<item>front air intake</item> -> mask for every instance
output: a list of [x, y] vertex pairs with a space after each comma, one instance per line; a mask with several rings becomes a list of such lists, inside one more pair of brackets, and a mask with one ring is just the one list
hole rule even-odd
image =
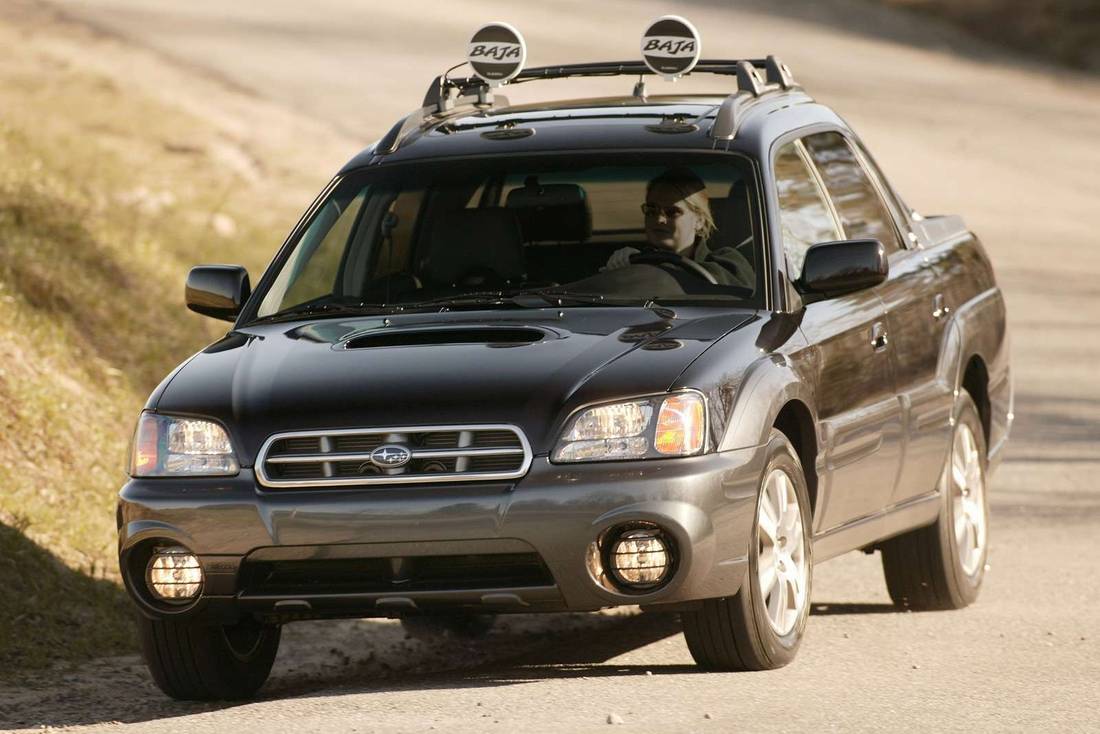
[[489, 346], [515, 346], [534, 343], [540, 341], [545, 337], [545, 333], [539, 330], [530, 328], [480, 328], [415, 329], [387, 330], [354, 336], [344, 343], [344, 349], [353, 350], [372, 348], [451, 345], [464, 344], [483, 344]]

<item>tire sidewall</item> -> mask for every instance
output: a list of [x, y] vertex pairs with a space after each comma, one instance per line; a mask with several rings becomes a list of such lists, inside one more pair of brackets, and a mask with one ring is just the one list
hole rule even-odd
[[[794, 658], [801, 641], [809, 615], [813, 573], [812, 515], [803, 467], [792, 445], [785, 435], [773, 430], [767, 449], [767, 461], [759, 483], [748, 553], [748, 576], [745, 581], [748, 592], [746, 599], [749, 606], [747, 617], [755, 627], [757, 639], [763, 644], [763, 652], [769, 662], [775, 667], [785, 664]], [[808, 570], [806, 589], [807, 601], [796, 623], [790, 632], [782, 636], [776, 633], [769, 622], [762, 590], [759, 585], [758, 562], [759, 548], [758, 539], [759, 508], [762, 501], [764, 482], [774, 469], [781, 469], [787, 473], [794, 485], [800, 511]]]

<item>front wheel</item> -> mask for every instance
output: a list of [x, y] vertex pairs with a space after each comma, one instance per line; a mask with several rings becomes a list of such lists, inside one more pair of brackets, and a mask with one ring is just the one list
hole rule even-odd
[[278, 625], [264, 624], [249, 618], [230, 626], [213, 626], [194, 621], [154, 620], [141, 616], [138, 622], [144, 657], [156, 684], [166, 695], [179, 700], [226, 700], [250, 698], [268, 678], [278, 649], [281, 629]]
[[976, 600], [984, 577], [988, 538], [988, 501], [985, 489], [986, 448], [984, 432], [978, 411], [970, 395], [963, 390], [955, 411], [953, 436], [939, 483], [941, 506], [938, 522], [891, 539], [881, 544], [884, 573], [889, 593], [896, 606], [913, 610], [961, 609]]
[[811, 511], [803, 468], [788, 438], [774, 429], [768, 444], [768, 460], [761, 482], [748, 557], [748, 574], [736, 596], [705, 600], [700, 610], [682, 613], [684, 635], [692, 656], [701, 667], [719, 670], [764, 670], [782, 667], [794, 658], [803, 634], [809, 611], [812, 574]]

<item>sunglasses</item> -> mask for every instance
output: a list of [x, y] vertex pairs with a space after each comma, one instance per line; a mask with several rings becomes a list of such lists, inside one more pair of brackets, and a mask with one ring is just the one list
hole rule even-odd
[[683, 209], [675, 205], [664, 207], [655, 204], [647, 203], [641, 204], [641, 210], [646, 217], [656, 217], [663, 214], [667, 220], [672, 220], [677, 219], [685, 213]]

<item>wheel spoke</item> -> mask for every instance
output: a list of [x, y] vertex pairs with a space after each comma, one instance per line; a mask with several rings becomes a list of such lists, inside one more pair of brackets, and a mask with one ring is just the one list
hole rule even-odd
[[792, 609], [797, 613], [801, 611], [804, 598], [804, 585], [803, 570], [801, 566], [795, 566], [789, 577], [789, 580], [792, 593]]
[[778, 580], [778, 576], [773, 555], [773, 560], [765, 566], [762, 558], [758, 574], [761, 594], [762, 598], [767, 600], [775, 587]]
[[801, 558], [803, 550], [803, 529], [801, 519], [797, 514], [787, 536], [787, 541], [792, 557]]
[[777, 506], [776, 504], [777, 513], [776, 518], [780, 525], [785, 521], [789, 502], [787, 484], [787, 478], [784, 472], [778, 472], [775, 483]]
[[788, 607], [788, 583], [785, 576], [781, 576], [778, 581], [773, 599], [774, 599], [774, 609], [771, 615], [774, 622], [779, 629], [785, 631], [785, 624], [784, 620]]
[[776, 520], [768, 515], [762, 508], [758, 521], [758, 528], [765, 538], [769, 541], [769, 545], [775, 545], [778, 540], [778, 529]]
[[965, 447], [965, 453], [966, 463], [968, 467], [978, 465], [978, 453], [975, 439], [973, 434], [967, 427], [963, 432], [963, 440]]
[[767, 609], [769, 616], [774, 623], [778, 626], [779, 612], [779, 606], [781, 603], [782, 590], [783, 582], [781, 578], [777, 577], [777, 582], [773, 587], [772, 592], [765, 597]]
[[966, 473], [967, 482], [966, 487], [973, 492], [980, 488], [982, 479], [981, 472], [981, 468], [979, 463], [976, 461], [972, 464], [968, 465]]
[[773, 529], [777, 529], [780, 518], [780, 512], [775, 503], [774, 491], [774, 479], [770, 477], [765, 486], [761, 503], [760, 515], [761, 519], [767, 518], [769, 527]]
[[951, 477], [954, 487], [961, 490], [967, 487], [967, 468], [965, 460], [960, 451], [956, 450], [951, 457]]
[[968, 520], [966, 524], [965, 551], [966, 549], [965, 558], [966, 561], [964, 565], [969, 565], [970, 558], [977, 547], [976, 543], [977, 537], [976, 527], [975, 527], [974, 523]]

